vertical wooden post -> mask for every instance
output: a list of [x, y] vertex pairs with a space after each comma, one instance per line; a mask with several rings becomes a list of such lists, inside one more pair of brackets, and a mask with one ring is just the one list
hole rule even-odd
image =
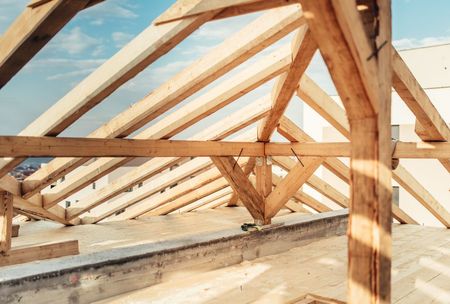
[[380, 304], [390, 303], [391, 245], [392, 204], [391, 199], [391, 170], [390, 121], [392, 77], [391, 52], [391, 23], [390, 0], [301, 0], [304, 15], [319, 47], [344, 106], [350, 123], [350, 138], [352, 143], [351, 164], [351, 198], [348, 231], [348, 303], [357, 304], [361, 303]]
[[[348, 303], [391, 303], [391, 244], [392, 208], [391, 199], [392, 193], [391, 180], [392, 176], [391, 167], [391, 94], [392, 82], [391, 57], [391, 13], [389, 0], [379, 0], [375, 1], [359, 0], [369, 8], [366, 13], [362, 12], [362, 19], [380, 23], [377, 35], [373, 40], [376, 46], [386, 45], [377, 51], [376, 57], [369, 59], [377, 62], [378, 94], [378, 115], [361, 119], [350, 119], [350, 126], [352, 147], [351, 166], [351, 201], [348, 234], [349, 239], [348, 246]], [[370, 22], [365, 22], [367, 35], [371, 38]], [[377, 16], [368, 15], [375, 11], [379, 12]]]
[[[256, 189], [260, 194], [263, 198], [263, 203], [265, 206], [267, 196], [271, 193], [272, 189], [272, 163], [270, 157], [257, 157], [256, 160], [255, 170], [256, 178]], [[262, 224], [266, 225], [271, 223], [271, 218], [265, 218], [263, 222], [257, 224]], [[265, 209], [264, 205], [262, 209], [262, 210], [266, 210]]]
[[0, 253], [4, 253], [8, 252], [11, 248], [12, 229], [13, 207], [13, 203], [12, 196], [9, 192], [1, 191], [0, 194]]

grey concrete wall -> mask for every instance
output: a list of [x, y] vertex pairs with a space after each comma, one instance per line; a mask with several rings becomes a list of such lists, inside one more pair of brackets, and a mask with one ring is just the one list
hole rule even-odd
[[244, 232], [239, 229], [224, 230], [217, 233], [200, 234], [195, 237], [169, 241], [149, 245], [147, 244], [110, 250], [92, 254], [68, 257], [0, 269], [0, 303], [88, 303], [130, 291], [150, 286], [175, 277], [184, 277], [188, 280], [190, 273], [215, 269], [268, 255], [279, 253], [311, 242], [319, 238], [341, 235], [346, 232], [348, 210], [341, 210], [308, 216], [291, 217], [281, 225], [270, 227], [261, 231]]

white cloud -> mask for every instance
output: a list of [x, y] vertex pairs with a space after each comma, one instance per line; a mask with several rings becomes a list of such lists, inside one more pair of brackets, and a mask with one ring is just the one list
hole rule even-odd
[[437, 36], [435, 37], [426, 37], [421, 39], [413, 38], [405, 38], [393, 41], [393, 45], [398, 49], [407, 49], [412, 48], [429, 46], [450, 43], [450, 36]]
[[30, 62], [25, 68], [28, 69], [37, 69], [44, 68], [42, 69], [55, 68], [70, 68], [75, 67], [83, 69], [92, 68], [97, 67], [107, 60], [105, 59], [79, 59], [57, 58], [47, 58], [43, 59], [37, 59]]
[[70, 78], [74, 77], [83, 76], [87, 75], [91, 73], [96, 69], [94, 68], [88, 68], [90, 69], [85, 69], [73, 71], [65, 73], [60, 73], [49, 76], [45, 79], [50, 80], [54, 80]]
[[76, 27], [67, 32], [58, 34], [52, 41], [51, 44], [51, 48], [60, 51], [66, 52], [71, 55], [79, 54], [87, 50], [92, 50], [92, 54], [100, 55], [98, 50], [101, 46], [101, 39], [95, 38], [83, 32], [80, 27]]
[[140, 16], [133, 11], [134, 5], [126, 3], [129, 1], [106, 1], [102, 3], [98, 4], [86, 11], [85, 17], [94, 19], [98, 21], [100, 18], [103, 22], [103, 19], [117, 18], [130, 19], [134, 19]]
[[112, 38], [115, 43], [116, 47], [120, 48], [127, 44], [127, 43], [133, 39], [134, 35], [132, 34], [121, 32], [113, 32], [111, 36], [112, 36]]

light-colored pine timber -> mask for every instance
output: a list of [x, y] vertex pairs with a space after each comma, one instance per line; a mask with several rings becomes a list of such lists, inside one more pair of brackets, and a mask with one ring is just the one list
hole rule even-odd
[[241, 167], [236, 164], [236, 160], [232, 157], [211, 157], [211, 159], [222, 175], [228, 182], [233, 189], [233, 190], [237, 192], [240, 199], [257, 223], [266, 223], [266, 219], [264, 217], [264, 197], [257, 191], [241, 168]]
[[[303, 100], [323, 117], [343, 135], [350, 140], [350, 128], [344, 110], [336, 102], [314, 83], [311, 79], [304, 75], [301, 80], [299, 89], [297, 93]], [[445, 209], [440, 202], [436, 200], [431, 193], [424, 188], [400, 163], [397, 168], [391, 173], [394, 180], [408, 191], [412, 196], [416, 198], [418, 202], [428, 209], [433, 209], [437, 210], [441, 209]], [[393, 214], [396, 219], [403, 223], [418, 223], [397, 206], [393, 205]], [[420, 185], [420, 191], [414, 191], [414, 185]]]
[[[139, 73], [146, 67], [171, 49], [205, 22], [214, 16], [214, 13], [207, 13], [183, 20], [160, 26], [151, 25], [95, 71], [87, 77], [27, 127], [18, 134], [21, 135], [36, 136], [51, 135], [57, 135], [70, 125], [77, 119], [108, 96], [124, 83]], [[0, 163], [0, 176], [4, 175], [23, 160], [2, 159]], [[32, 10], [42, 11], [47, 6], [63, 2], [72, 5], [86, 5], [86, 1], [53, 1]]]
[[298, 83], [308, 66], [314, 54], [317, 49], [317, 45], [314, 40], [306, 24], [300, 28], [291, 44], [292, 61], [288, 71], [283, 74], [276, 82], [272, 90], [272, 108], [269, 116], [262, 120], [258, 128], [258, 140], [265, 142], [269, 140], [275, 130], [279, 120], [286, 110], [289, 103], [296, 90]]
[[[349, 117], [352, 147], [351, 168], [351, 200], [349, 218], [348, 263], [348, 303], [390, 303], [391, 291], [391, 226], [392, 222], [391, 185], [390, 122], [391, 74], [391, 21], [389, 0], [380, 0], [370, 4], [378, 6], [377, 15], [372, 17], [372, 22], [376, 17], [379, 27], [377, 33], [366, 33], [362, 19], [357, 9], [356, 1], [305, 0], [301, 2], [307, 20]], [[368, 36], [373, 36], [373, 42], [377, 47], [386, 42], [388, 47], [381, 48], [373, 57], [374, 47], [369, 40]]]
[[316, 170], [324, 160], [321, 158], [303, 158], [302, 163], [298, 162], [289, 172], [283, 179], [273, 190], [266, 199], [265, 204], [265, 214], [266, 221], [272, 218], [284, 205], [293, 195], [306, 181]]
[[158, 25], [164, 23], [171, 22], [209, 12], [218, 12], [215, 19], [229, 17], [272, 8], [293, 4], [297, 4], [299, 3], [291, 0], [232, 0], [226, 1], [216, 0], [198, 3], [202, 1], [196, 0], [192, 1], [180, 0], [173, 5], [171, 10], [165, 12], [155, 19], [154, 23]]
[[[249, 158], [249, 160], [247, 164], [245, 166], [243, 170], [245, 175], [248, 177], [250, 176], [254, 169], [256, 161], [256, 158]], [[227, 205], [228, 206], [236, 206], [238, 201], [239, 197], [237, 192], [233, 191], [233, 193]]]
[[[423, 141], [450, 141], [450, 129], [448, 125], [436, 109], [427, 95], [405, 63], [395, 49], [392, 46], [393, 60], [393, 86], [396, 91], [416, 117], [416, 132]], [[440, 161], [450, 174], [450, 158], [442, 158]]]
[[[115, 181], [97, 190], [80, 201], [80, 205], [85, 205], [90, 208], [83, 210], [83, 212], [102, 203], [138, 183], [142, 180], [146, 179], [178, 163], [184, 159], [176, 158], [156, 158], [146, 162], [137, 168], [125, 174]], [[192, 137], [192, 139], [205, 140], [220, 140], [238, 131], [257, 120], [261, 117], [267, 114], [270, 108], [270, 103], [262, 99], [252, 103], [230, 115], [225, 119], [216, 123], [197, 134]], [[248, 139], [244, 133], [243, 137]]]
[[6, 266], [10, 265], [26, 263], [34, 261], [54, 258], [66, 256], [79, 254], [79, 248], [77, 240], [69, 240], [71, 241], [56, 242], [52, 242], [44, 243], [28, 246], [13, 247], [10, 251], [0, 256], [0, 266]]
[[[153, 91], [143, 99], [132, 106], [92, 133], [88, 137], [102, 138], [107, 137], [123, 137], [138, 129], [147, 123], [194, 93], [260, 51], [289, 33], [303, 23], [302, 13], [297, 6], [291, 6], [268, 12], [226, 40], [218, 46]], [[51, 163], [52, 167], [56, 168], [60, 172], [52, 174], [53, 179], [68, 173], [66, 166], [75, 160], [67, 160], [57, 166]], [[49, 177], [44, 175], [36, 179], [37, 173], [31, 180], [44, 180], [49, 184]], [[118, 167], [123, 163], [118, 163], [110, 165]], [[104, 172], [98, 169], [99, 176]], [[98, 166], [103, 167], [99, 162]]]
[[11, 193], [4, 191], [0, 191], [0, 256], [5, 253], [9, 251], [11, 247], [12, 229], [13, 208], [13, 204], [12, 197]]

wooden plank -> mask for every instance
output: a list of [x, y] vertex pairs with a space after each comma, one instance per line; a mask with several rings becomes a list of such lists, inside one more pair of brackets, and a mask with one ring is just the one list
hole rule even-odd
[[211, 159], [223, 176], [228, 182], [233, 189], [233, 190], [237, 192], [242, 202], [255, 220], [260, 223], [266, 223], [266, 220], [264, 216], [264, 197], [259, 194], [240, 167], [236, 164], [236, 160], [232, 157], [211, 157]]
[[57, 242], [53, 242], [38, 244], [30, 246], [26, 246], [14, 247], [8, 252], [0, 256], [0, 266], [5, 266], [26, 263], [34, 261], [55, 258], [71, 255], [75, 255], [79, 254], [79, 248], [77, 240], [68, 240], [70, 241]]
[[[213, 12], [160, 26], [151, 25], [117, 53], [81, 82], [21, 132], [18, 135], [37, 136], [42, 136], [46, 135], [53, 136], [57, 135], [85, 113], [100, 102], [127, 81], [135, 76], [146, 67], [166, 53], [205, 22], [214, 16]], [[2, 159], [0, 163], [0, 176], [4, 175], [23, 160]], [[37, 8], [28, 10], [35, 12], [43, 10], [46, 6], [53, 5], [63, 2], [69, 5], [86, 5], [87, 1], [53, 1]], [[58, 16], [64, 16], [66, 12], [59, 12]], [[3, 42], [12, 39], [2, 39]], [[101, 130], [108, 130], [106, 126]], [[13, 25], [13, 29], [18, 28]]]
[[289, 70], [278, 79], [272, 90], [272, 109], [268, 117], [262, 120], [258, 128], [258, 141], [269, 141], [271, 136], [275, 130], [279, 120], [284, 113], [298, 85], [299, 80], [304, 73], [317, 49], [317, 45], [314, 40], [307, 26], [305, 25], [299, 29], [292, 43], [291, 49], [293, 58]]
[[229, 17], [252, 12], [293, 4], [298, 4], [298, 2], [287, 0], [279, 1], [281, 0], [234, 0], [224, 1], [216, 0], [204, 2], [199, 4], [199, 0], [190, 1], [182, 0], [178, 0], [172, 7], [172, 9], [164, 13], [155, 19], [154, 23], [158, 25], [183, 19], [209, 12], [224, 12], [217, 14], [222, 18]]
[[[123, 137], [138, 129], [170, 108], [174, 106], [255, 54], [289, 33], [305, 22], [297, 6], [278, 9], [265, 14], [229, 38], [217, 47], [152, 92], [143, 99], [122, 113], [118, 115], [106, 124], [90, 134], [89, 137], [99, 138], [110, 137]], [[56, 178], [68, 173], [65, 163], [55, 166], [62, 172], [53, 175], [51, 180], [46, 175], [37, 177], [39, 170], [29, 180], [42, 180], [48, 183]], [[141, 136], [149, 135], [145, 131]], [[115, 167], [119, 164], [110, 164]], [[98, 170], [99, 174], [104, 173]]]
[[1, 191], [0, 194], [0, 256], [5, 253], [9, 251], [11, 247], [12, 229], [13, 207], [12, 195], [5, 191]]
[[390, 0], [380, 0], [370, 4], [378, 7], [371, 20], [378, 25], [376, 33], [366, 33], [362, 19], [356, 7], [356, 1], [305, 0], [301, 1], [308, 23], [315, 38], [349, 117], [352, 147], [351, 168], [351, 189], [352, 193], [349, 217], [348, 252], [348, 303], [390, 303], [391, 291], [391, 243], [392, 205], [385, 202], [391, 202], [391, 149], [390, 122], [391, 74], [392, 76], [390, 47], [375, 49], [384, 44], [390, 45], [391, 39]]
[[303, 163], [297, 163], [295, 167], [290, 170], [288, 174], [273, 190], [266, 199], [265, 208], [265, 215], [266, 219], [271, 219], [298, 190], [314, 172], [320, 165], [324, 160], [321, 158], [304, 158]]

